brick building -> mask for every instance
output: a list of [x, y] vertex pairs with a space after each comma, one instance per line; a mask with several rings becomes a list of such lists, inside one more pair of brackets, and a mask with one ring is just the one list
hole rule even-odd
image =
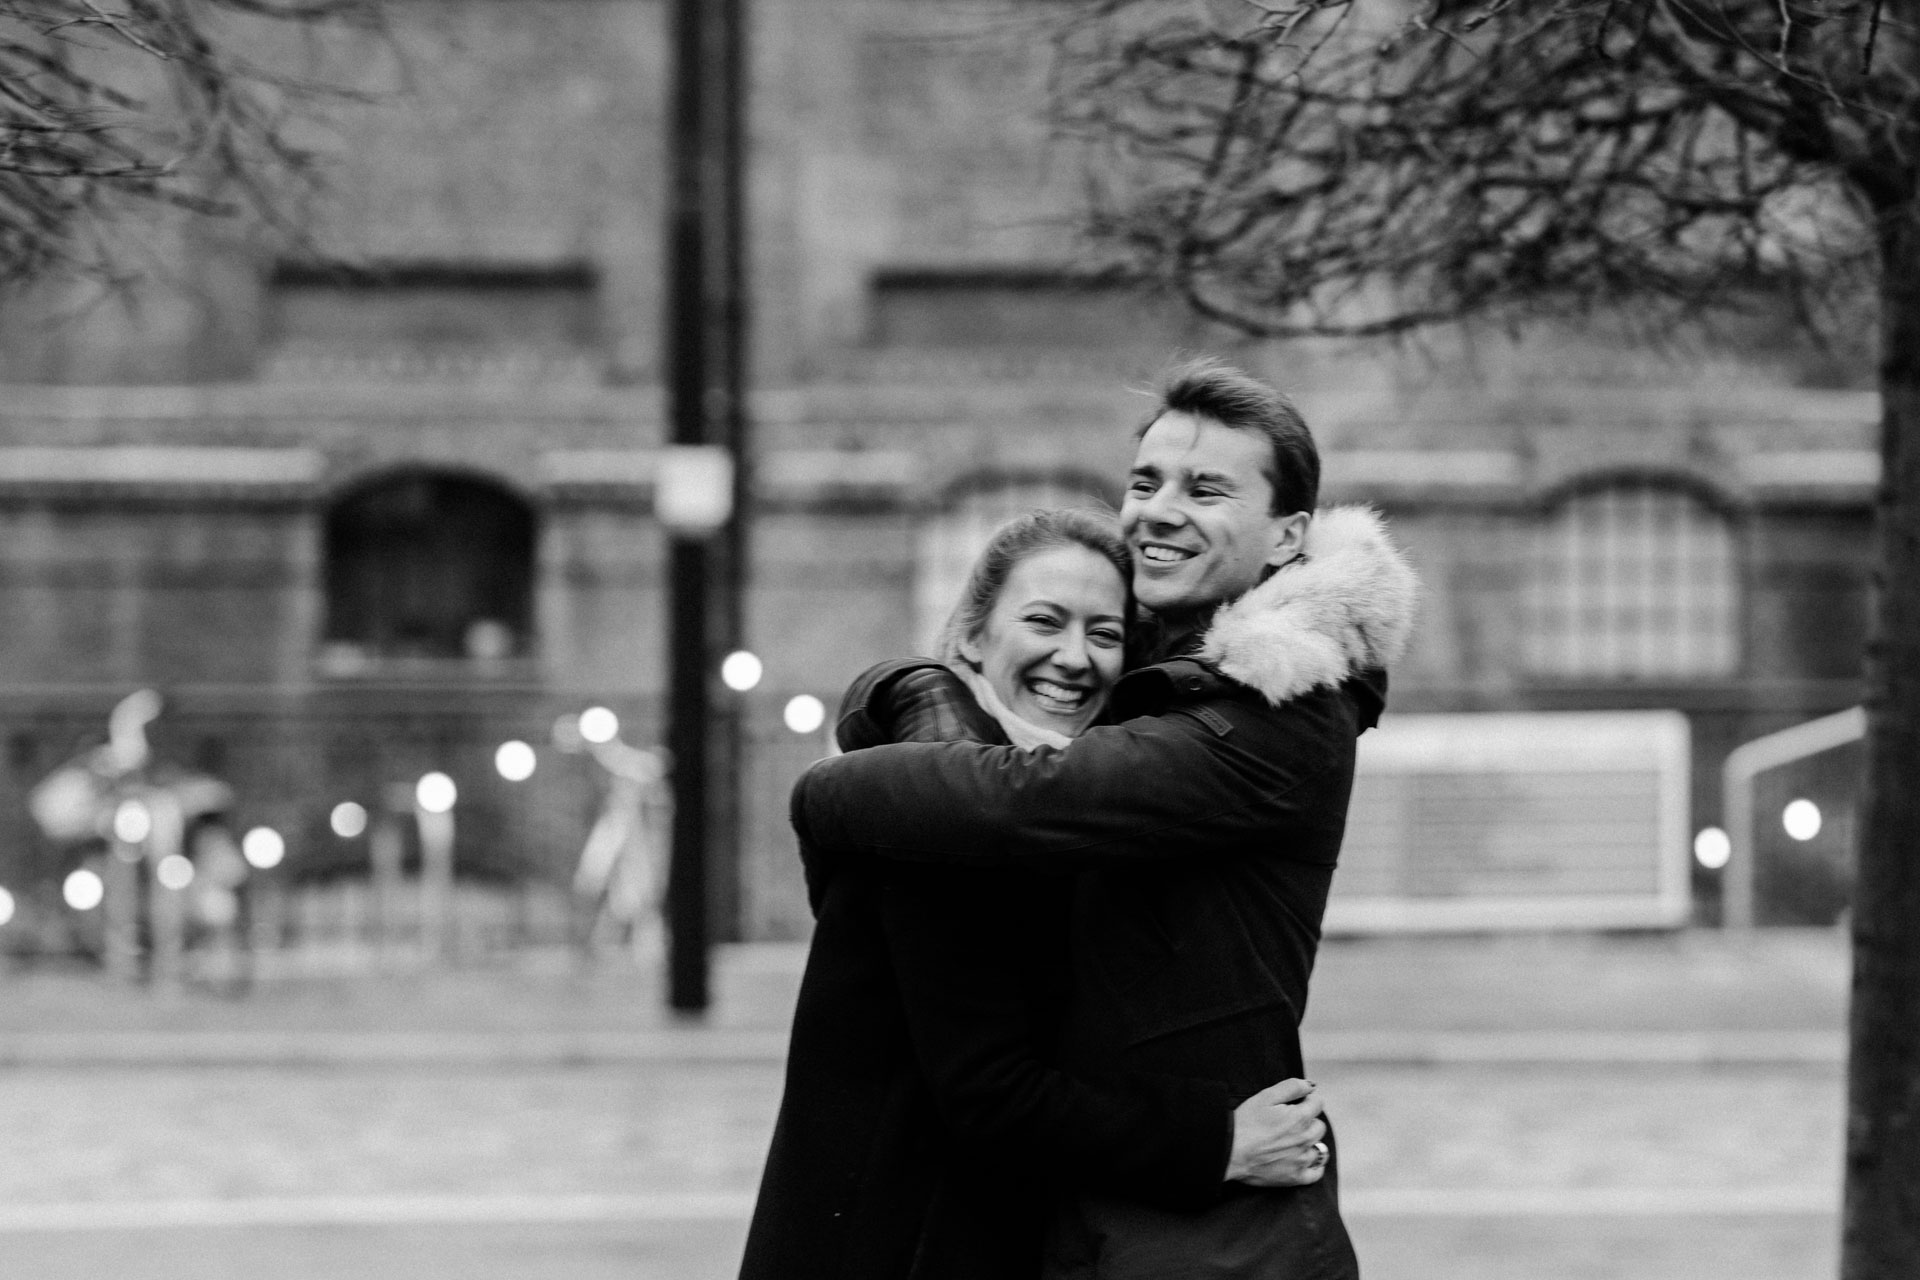
[[[646, 742], [658, 732], [663, 664], [663, 537], [652, 515], [652, 463], [661, 428], [664, 6], [655, 0], [408, 0], [394, 8], [408, 91], [349, 117], [331, 200], [316, 215], [317, 254], [276, 254], [246, 227], [206, 224], [166, 232], [136, 311], [111, 302], [69, 316], [63, 297], [16, 300], [0, 323], [0, 715], [0, 883], [33, 884], [72, 855], [41, 843], [23, 812], [25, 788], [92, 738], [116, 697], [145, 684], [168, 691], [162, 750], [234, 781], [242, 819], [288, 832], [291, 873], [350, 869], [366, 855], [328, 832], [327, 809], [440, 767], [461, 783], [461, 866], [513, 876], [531, 865], [564, 879], [578, 852], [597, 784], [577, 760], [549, 756], [528, 783], [505, 783], [488, 763], [503, 738], [543, 742], [555, 716], [604, 701]], [[1717, 761], [1739, 740], [1858, 700], [1877, 407], [1857, 353], [1810, 353], [1761, 321], [1722, 343], [1659, 355], [1602, 330], [1437, 336], [1421, 346], [1242, 345], [1075, 274], [1072, 162], [1049, 144], [1040, 114], [1045, 54], [1029, 6], [979, 0], [754, 0], [751, 148], [754, 484], [745, 630], [767, 677], [737, 704], [746, 737], [741, 861], [721, 874], [720, 914], [738, 937], [797, 937], [807, 921], [785, 833], [785, 783], [819, 748], [782, 727], [779, 708], [796, 692], [832, 698], [867, 662], [921, 646], [981, 531], [1020, 506], [1090, 493], [1116, 500], [1143, 385], [1175, 350], [1216, 350], [1289, 388], [1322, 440], [1328, 500], [1369, 500], [1385, 508], [1430, 588], [1414, 652], [1394, 680], [1401, 711], [1679, 707], [1692, 724], [1695, 826], [1717, 820]], [[1831, 918], [1845, 871], [1837, 823], [1820, 848], [1774, 851], [1773, 917]], [[1807, 782], [1844, 800], [1845, 768]], [[352, 278], [328, 269], [329, 257], [379, 268]]]

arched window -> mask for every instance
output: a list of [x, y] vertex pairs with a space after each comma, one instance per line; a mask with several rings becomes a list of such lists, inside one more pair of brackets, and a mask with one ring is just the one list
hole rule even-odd
[[1713, 678], [1736, 674], [1739, 661], [1739, 577], [1735, 536], [1727, 518], [1692, 491], [1675, 484], [1631, 480], [1578, 491], [1558, 502], [1537, 532], [1528, 585], [1525, 660], [1532, 675], [1560, 678], [1642, 680]]
[[974, 562], [992, 536], [1005, 522], [1035, 509], [1105, 505], [1108, 499], [1092, 481], [1055, 478], [1012, 478], [964, 488], [956, 499], [921, 528], [917, 549], [914, 603], [918, 651], [933, 654], [940, 632], [960, 595]]
[[530, 650], [536, 517], [528, 504], [505, 487], [478, 477], [421, 471], [386, 477], [351, 491], [327, 512], [324, 534], [327, 662], [344, 671], [376, 659], [463, 659], [491, 661], [522, 655]]

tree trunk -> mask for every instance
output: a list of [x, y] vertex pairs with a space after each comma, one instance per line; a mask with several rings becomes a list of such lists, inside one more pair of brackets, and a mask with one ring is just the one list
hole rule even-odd
[[1912, 1280], [1920, 1275], [1920, 206], [1914, 201], [1886, 213], [1882, 231], [1881, 362], [1883, 476], [1878, 494], [1874, 613], [1867, 658], [1867, 782], [1853, 911], [1853, 963], [1845, 1188], [1841, 1274], [1844, 1280]]

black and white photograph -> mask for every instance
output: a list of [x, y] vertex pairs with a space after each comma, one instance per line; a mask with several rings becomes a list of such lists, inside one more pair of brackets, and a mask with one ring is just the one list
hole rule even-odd
[[0, 0], [0, 1276], [60, 1280], [1912, 1280], [1920, 1276], [1920, 5], [1908, 0]]

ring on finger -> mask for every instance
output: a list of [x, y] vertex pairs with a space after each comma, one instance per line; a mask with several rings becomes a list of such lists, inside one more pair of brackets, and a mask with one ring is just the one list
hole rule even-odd
[[1311, 1146], [1310, 1167], [1316, 1167], [1327, 1162], [1330, 1156], [1329, 1148], [1324, 1141], [1317, 1141]]

